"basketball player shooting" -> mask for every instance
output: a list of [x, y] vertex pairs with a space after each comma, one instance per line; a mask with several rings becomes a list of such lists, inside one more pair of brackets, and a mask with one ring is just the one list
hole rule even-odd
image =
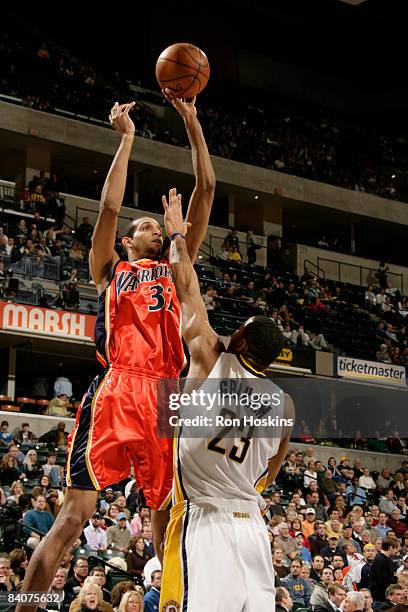
[[[109, 121], [122, 138], [104, 185], [90, 253], [90, 270], [99, 295], [99, 307], [95, 330], [97, 356], [105, 371], [95, 378], [83, 399], [69, 443], [65, 501], [52, 529], [37, 547], [27, 569], [22, 592], [47, 592], [65, 551], [79, 536], [85, 523], [95, 509], [98, 491], [127, 477], [133, 462], [138, 486], [143, 489], [146, 501], [152, 510], [152, 525], [156, 555], [162, 556], [161, 546], [168, 518], [167, 507], [171, 498], [172, 476], [172, 441], [157, 437], [157, 381], [160, 377], [171, 378], [178, 377], [185, 363], [181, 332], [180, 308], [167, 259], [162, 256], [163, 238], [161, 227], [154, 218], [144, 217], [131, 221], [124, 234], [122, 242], [129, 261], [121, 261], [114, 249], [118, 217], [125, 191], [128, 164], [134, 140], [135, 126], [129, 114], [135, 104], [114, 104]], [[194, 261], [207, 229], [215, 186], [215, 176], [202, 130], [196, 114], [195, 99], [185, 102], [174, 97], [169, 90], [165, 95], [183, 118], [191, 146], [193, 166], [196, 182], [188, 207], [187, 219], [192, 225], [186, 244], [188, 256]], [[37, 606], [25, 606], [24, 611], [35, 610]]]
[[169, 524], [167, 529], [160, 606], [161, 612], [201, 612], [206, 609], [215, 612], [251, 612], [255, 610], [274, 610], [275, 602], [274, 576], [267, 530], [260, 511], [264, 504], [260, 492], [275, 479], [287, 452], [294, 415], [293, 401], [278, 386], [265, 376], [264, 371], [280, 352], [284, 342], [282, 334], [270, 318], [259, 316], [248, 319], [232, 336], [227, 353], [209, 323], [206, 310], [200, 294], [199, 282], [188, 255], [186, 225], [183, 221], [180, 195], [172, 188], [168, 200], [163, 196], [166, 230], [171, 239], [169, 259], [181, 308], [183, 331], [190, 353], [190, 366], [187, 384], [200, 380], [202, 389], [216, 391], [222, 382], [245, 378], [244, 388], [251, 385], [258, 391], [277, 394], [281, 400], [276, 408], [272, 408], [274, 416], [281, 417], [282, 425], [278, 433], [270, 431], [270, 437], [226, 438], [220, 433], [212, 439], [184, 433], [184, 424], [179, 429], [174, 460], [173, 505]]

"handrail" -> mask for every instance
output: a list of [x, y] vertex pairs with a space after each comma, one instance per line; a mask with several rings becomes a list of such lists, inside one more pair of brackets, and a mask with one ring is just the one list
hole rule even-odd
[[[359, 270], [360, 280], [360, 286], [364, 286], [366, 283], [363, 279], [363, 270], [368, 270], [366, 271], [377, 273], [378, 269], [363, 265], [324, 258], [317, 256], [317, 263], [319, 267], [321, 262], [326, 262], [336, 264], [338, 268], [338, 282], [347, 282], [342, 280], [342, 267], [347, 266]], [[387, 272], [387, 276], [399, 277], [400, 286], [399, 288], [402, 294], [403, 292], [403, 274], [395, 272]]]
[[[91, 213], [94, 215], [98, 216], [99, 212], [99, 208], [98, 210], [87, 208], [81, 204], [75, 204], [75, 223], [77, 227], [79, 225], [78, 220], [79, 215], [85, 212], [86, 213]], [[122, 219], [127, 221], [125, 222], [129, 222], [129, 217], [120, 214], [120, 212], [119, 211], [118, 219]], [[132, 208], [135, 210], [139, 210], [134, 207], [132, 207], [129, 205], [123, 205], [128, 208]]]
[[322, 278], [325, 279], [325, 271], [317, 264], [308, 259], [305, 259], [304, 262], [304, 270], [305, 274], [308, 270], [308, 268], [306, 267], [306, 263], [307, 264], [313, 267], [317, 270], [317, 275]]
[[24, 528], [33, 532], [41, 536], [41, 537], [45, 537], [47, 534], [30, 525], [25, 524], [24, 521], [24, 516], [23, 518], [18, 520], [17, 523]]
[[119, 568], [105, 559], [105, 557], [102, 558], [98, 556], [92, 555], [87, 555], [87, 561], [91, 560], [93, 564], [96, 561], [95, 565], [101, 565], [106, 566], [110, 568], [115, 571], [120, 571], [121, 574], [126, 574], [129, 580], [133, 582], [137, 581], [136, 582], [142, 586], [143, 586], [143, 582], [141, 578], [137, 576], [133, 575], [127, 571]]
[[[226, 235], [222, 237], [214, 234], [210, 233], [209, 237], [210, 239], [209, 245], [212, 256], [216, 249], [212, 242], [219, 241], [219, 248], [221, 248], [221, 245], [225, 243]], [[257, 239], [258, 235], [253, 236], [255, 244], [259, 247], [257, 250], [263, 249], [267, 252], [267, 245], [259, 244], [256, 239]], [[248, 247], [247, 241], [239, 240], [238, 238], [238, 245], [245, 245], [245, 252]], [[245, 253], [241, 253], [243, 261], [244, 254]]]
[[[199, 251], [202, 251], [205, 255], [209, 257], [213, 255], [213, 252], [211, 247], [210, 244], [206, 243], [207, 242], [202, 242], [199, 248]], [[207, 250], [207, 251], [205, 250], [206, 248]]]

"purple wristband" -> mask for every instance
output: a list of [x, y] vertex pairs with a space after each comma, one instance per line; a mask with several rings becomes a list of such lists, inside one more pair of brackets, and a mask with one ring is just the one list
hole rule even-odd
[[173, 233], [170, 237], [170, 241], [172, 241], [178, 236], [179, 236], [184, 239], [186, 239], [186, 236], [179, 232], [177, 232]]

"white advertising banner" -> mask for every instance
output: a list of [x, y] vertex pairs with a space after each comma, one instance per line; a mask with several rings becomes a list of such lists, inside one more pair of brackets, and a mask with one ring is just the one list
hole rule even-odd
[[379, 381], [403, 385], [406, 385], [406, 371], [405, 367], [396, 365], [369, 361], [347, 357], [343, 357], [337, 356], [337, 376], [348, 378]]

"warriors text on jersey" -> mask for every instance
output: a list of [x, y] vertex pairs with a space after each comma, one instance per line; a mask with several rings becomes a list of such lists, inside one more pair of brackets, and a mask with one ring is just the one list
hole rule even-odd
[[183, 368], [184, 354], [181, 336], [181, 323], [180, 306], [177, 298], [170, 267], [166, 259], [155, 260], [143, 259], [136, 262], [121, 261], [117, 264], [112, 281], [99, 298], [99, 309], [95, 330], [95, 339], [98, 358], [104, 366], [111, 363], [129, 370], [133, 368], [142, 368], [166, 377], [177, 377]]
[[112, 280], [100, 296], [95, 335], [98, 359], [105, 367], [104, 373], [96, 377], [84, 397], [77, 415], [75, 427], [69, 438], [69, 450], [67, 468], [67, 485], [76, 488], [100, 490], [127, 477], [133, 462], [138, 486], [143, 489], [148, 505], [154, 509], [164, 507], [170, 500], [172, 480], [172, 440], [157, 437], [157, 379], [178, 377], [185, 361], [180, 325], [180, 307], [167, 260], [144, 259], [133, 262], [119, 261], [115, 268]]

